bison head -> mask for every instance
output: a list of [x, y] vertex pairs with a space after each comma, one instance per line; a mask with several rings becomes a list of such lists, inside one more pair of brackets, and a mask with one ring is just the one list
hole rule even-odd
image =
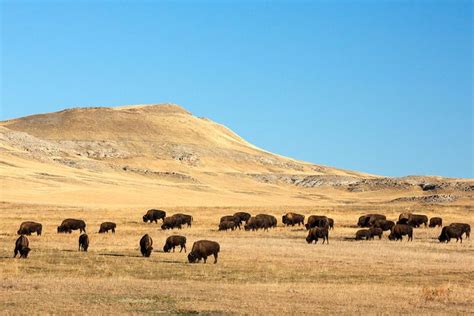
[[448, 239], [446, 235], [447, 234], [441, 234], [438, 238], [439, 241], [442, 242], [446, 242]]
[[197, 255], [195, 253], [191, 252], [188, 255], [188, 259], [189, 263], [195, 263], [197, 260]]
[[20, 250], [20, 257], [27, 258], [29, 253], [31, 250], [31, 249], [27, 247]]
[[147, 223], [146, 222], [148, 221], [148, 217], [149, 216], [145, 215], [143, 217], [143, 222]]
[[165, 252], [169, 252], [171, 248], [168, 244], [165, 244], [163, 248], [164, 253]]
[[154, 247], [150, 246], [146, 249], [145, 256], [146, 257], [150, 257], [150, 256], [152, 252], [153, 248]]
[[57, 229], [57, 233], [61, 233], [65, 231], [64, 227], [62, 226], [58, 226]]

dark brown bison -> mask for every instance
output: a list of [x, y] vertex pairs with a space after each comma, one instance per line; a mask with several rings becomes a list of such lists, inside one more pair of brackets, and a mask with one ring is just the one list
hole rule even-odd
[[456, 242], [461, 241], [462, 244], [462, 236], [464, 232], [462, 228], [458, 226], [446, 226], [444, 227], [443, 227], [440, 235], [437, 239], [441, 242], [450, 242], [451, 238], [456, 238]]
[[271, 227], [271, 222], [269, 218], [261, 217], [251, 217], [246, 225], [244, 225], [244, 229], [247, 231], [251, 230], [254, 231], [260, 229], [262, 229], [266, 231]]
[[146, 257], [150, 257], [151, 253], [153, 249], [152, 244], [153, 246], [153, 241], [151, 237], [147, 234], [145, 234], [141, 239], [139, 244], [142, 256]]
[[236, 216], [232, 215], [228, 215], [230, 216], [225, 216], [221, 217], [220, 222], [220, 223], [228, 221], [234, 222], [234, 226], [239, 228], [240, 230], [241, 228], [241, 224], [242, 222], [240, 218]]
[[162, 210], [153, 209], [149, 209], [145, 215], [143, 215], [143, 220], [145, 223], [149, 221], [150, 223], [155, 222], [156, 224], [158, 220], [160, 219], [163, 221], [166, 216], [166, 212]]
[[329, 221], [327, 217], [326, 216], [318, 215], [312, 215], [308, 217], [307, 222], [304, 227], [308, 230], [312, 229], [310, 228], [318, 227], [322, 228], [328, 226], [329, 226]]
[[361, 229], [357, 231], [356, 234], [355, 240], [364, 240], [362, 239], [368, 240], [372, 237], [371, 236], [369, 229]]
[[403, 212], [405, 213], [402, 213], [399, 215], [399, 219], [397, 220], [401, 221], [405, 221], [405, 223], [407, 222], [412, 214], [413, 213], [407, 212]]
[[469, 224], [465, 223], [453, 223], [448, 226], [451, 226], [458, 227], [462, 229], [463, 233], [466, 233], [466, 237], [470, 239], [470, 234], [471, 228]]
[[180, 213], [172, 215], [177, 218], [181, 223], [181, 225], [183, 225], [187, 224], [187, 227], [191, 227], [192, 226], [193, 218], [191, 215], [181, 214]]
[[405, 224], [396, 224], [392, 229], [390, 235], [388, 236], [389, 240], [398, 240], [402, 241], [404, 235], [408, 235], [408, 241], [412, 241], [413, 239], [413, 227], [409, 225]]
[[292, 226], [299, 225], [297, 226], [304, 225], [304, 222], [305, 216], [300, 214], [290, 212], [282, 216], [282, 223], [285, 225], [289, 226], [291, 225]]
[[247, 223], [250, 218], [251, 218], [251, 214], [250, 214], [246, 212], [237, 212], [233, 215], [239, 218], [241, 222], [243, 222]]
[[224, 221], [219, 224], [219, 231], [225, 231], [229, 230], [229, 229], [233, 231], [236, 227], [236, 225], [234, 221]]
[[379, 228], [380, 228], [384, 231], [388, 231], [392, 229], [392, 227], [396, 224], [392, 221], [386, 220], [377, 220], [373, 223], [372, 227]]
[[370, 229], [369, 227], [370, 239], [374, 239], [375, 236], [378, 236], [380, 240], [381, 239], [383, 234], [383, 230], [381, 228], [371, 227]]
[[37, 233], [38, 236], [41, 235], [42, 231], [42, 224], [35, 222], [30, 221], [26, 221], [26, 222], [21, 223], [19, 230], [17, 232], [18, 235], [30, 235], [33, 233]]
[[100, 225], [99, 233], [108, 233], [109, 229], [110, 231], [111, 229], [112, 233], [115, 233], [116, 224], [112, 222], [105, 222]]
[[416, 214], [411, 214], [408, 220], [407, 224], [418, 229], [423, 223], [426, 228], [428, 224], [428, 218], [426, 215]]
[[367, 215], [360, 216], [357, 225], [360, 227], [371, 227], [376, 220], [380, 220], [381, 219], [386, 220], [386, 216], [381, 214], [365, 214]]
[[81, 234], [79, 237], [79, 251], [81, 251], [81, 249], [86, 252], [87, 252], [89, 245], [89, 238], [87, 234]]
[[432, 228], [438, 226], [438, 227], [442, 227], [442, 218], [440, 217], [431, 217], [429, 223], [429, 227]]
[[213, 255], [215, 259], [213, 263], [217, 263], [218, 256], [219, 250], [220, 252], [220, 247], [219, 243], [213, 241], [205, 240], [195, 241], [191, 251], [188, 255], [188, 259], [189, 263], [199, 262], [202, 258], [204, 261], [205, 264], [208, 256]]
[[261, 218], [267, 220], [270, 225], [270, 226], [268, 227], [273, 228], [277, 226], [277, 220], [275, 216], [266, 214], [259, 214], [254, 217], [258, 218]]
[[328, 218], [328, 221], [329, 229], [334, 229], [334, 219], [330, 218]]
[[57, 227], [57, 232], [60, 233], [72, 233], [72, 230], [77, 230], [79, 229], [81, 233], [83, 232], [85, 233], [86, 224], [83, 220], [73, 219], [65, 219], [61, 224], [61, 225]]
[[317, 243], [319, 238], [323, 238], [323, 245], [326, 240], [327, 245], [328, 243], [329, 245], [328, 232], [328, 227], [322, 227], [324, 228], [318, 227], [314, 227], [309, 230], [308, 235], [306, 238], [307, 243], [311, 243], [314, 241], [316, 245]]
[[175, 248], [176, 246], [180, 246], [180, 252], [182, 252], [183, 248], [186, 253], [186, 237], [177, 235], [172, 235], [174, 236], [169, 236], [166, 240], [163, 250], [165, 252], [170, 252], [171, 248], [175, 253]]
[[22, 235], [20, 236], [19, 236], [15, 243], [14, 255], [14, 259], [16, 257], [18, 253], [20, 254], [19, 258], [27, 258], [29, 253], [31, 249], [29, 247], [29, 242], [26, 236]]

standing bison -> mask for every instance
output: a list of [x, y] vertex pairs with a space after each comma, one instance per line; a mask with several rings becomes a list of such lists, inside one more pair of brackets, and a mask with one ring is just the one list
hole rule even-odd
[[398, 240], [402, 241], [404, 235], [408, 235], [408, 241], [412, 241], [413, 239], [413, 227], [409, 225], [405, 224], [396, 224], [392, 229], [390, 235], [388, 236], [389, 240]]
[[466, 237], [470, 239], [470, 235], [471, 229], [470, 225], [466, 223], [453, 223], [448, 226], [450, 226], [459, 227], [466, 235]]
[[438, 226], [438, 227], [442, 227], [442, 218], [440, 217], [431, 217], [429, 223], [429, 227], [432, 228]]
[[313, 227], [315, 228], [310, 229], [306, 238], [307, 243], [311, 243], [314, 241], [316, 245], [317, 243], [319, 238], [322, 238], [323, 240], [323, 245], [326, 240], [327, 245], [328, 243], [329, 245], [328, 232], [328, 227], [322, 227], [324, 228], [317, 227]]
[[456, 242], [461, 241], [462, 244], [462, 236], [464, 232], [462, 228], [458, 226], [446, 226], [442, 228], [442, 231], [438, 239], [441, 242], [450, 242], [451, 238], [456, 238]]
[[407, 224], [418, 229], [423, 223], [426, 228], [428, 224], [428, 217], [425, 215], [415, 214], [411, 214], [408, 220]]
[[308, 217], [307, 222], [304, 227], [308, 230], [315, 227], [323, 228], [329, 226], [329, 220], [326, 216], [318, 215], [312, 215]]
[[263, 229], [264, 231], [268, 231], [272, 224], [270, 219], [269, 218], [261, 217], [251, 217], [246, 225], [244, 225], [244, 229], [247, 231], [251, 230], [255, 231], [259, 229]]
[[164, 219], [166, 216], [166, 212], [162, 210], [153, 209], [149, 209], [145, 215], [143, 215], [143, 220], [145, 223], [148, 222], [152, 223], [153, 222], [157, 223], [157, 222], [159, 219], [164, 220]]
[[38, 236], [41, 235], [42, 231], [42, 224], [35, 222], [30, 221], [26, 221], [26, 222], [21, 223], [19, 230], [17, 232], [18, 235], [30, 235], [33, 233], [37, 233]]
[[82, 251], [87, 252], [89, 245], [89, 238], [87, 234], [81, 234], [79, 237], [79, 247], [78, 249], [79, 251], [84, 250]]
[[396, 224], [392, 221], [384, 220], [379, 220], [381, 219], [377, 220], [373, 223], [372, 227], [377, 228], [379, 228], [383, 230], [384, 231], [388, 231], [392, 229], [392, 227]]
[[383, 230], [381, 228], [371, 227], [369, 230], [370, 235], [370, 239], [374, 239], [375, 236], [378, 236], [380, 240], [381, 239], [383, 234]]
[[291, 225], [292, 226], [299, 225], [297, 226], [304, 225], [304, 222], [305, 216], [300, 214], [290, 212], [282, 216], [282, 223], [285, 225], [289, 226]]
[[255, 216], [257, 219], [260, 218], [265, 220], [269, 223], [269, 227], [272, 228], [276, 227], [277, 225], [277, 220], [275, 216], [266, 214], [259, 214]]
[[206, 240], [201, 240], [194, 243], [191, 251], [188, 255], [188, 259], [189, 263], [199, 262], [202, 258], [204, 261], [205, 264], [208, 256], [213, 255], [214, 257], [214, 264], [217, 264], [218, 254], [220, 250], [220, 246], [217, 242]]
[[246, 212], [236, 212], [234, 215], [234, 216], [239, 218], [241, 222], [243, 222], [247, 223], [251, 217], [251, 214], [250, 214]]
[[361, 229], [356, 232], [355, 240], [369, 240], [371, 237], [370, 231], [367, 229]]
[[191, 227], [192, 226], [193, 218], [191, 215], [183, 214], [181, 214], [177, 213], [179, 214], [174, 214], [173, 217], [177, 218], [181, 223], [181, 225], [187, 224], [187, 227]]
[[236, 225], [234, 221], [224, 221], [220, 223], [219, 226], [218, 230], [221, 231], [225, 231], [229, 230], [229, 229], [233, 231], [236, 227]]
[[174, 236], [169, 236], [166, 240], [163, 250], [165, 252], [170, 252], [171, 248], [175, 253], [175, 247], [180, 246], [180, 254], [184, 248], [185, 253], [186, 251], [186, 237], [177, 235], [172, 235]]
[[233, 222], [235, 228], [238, 227], [240, 231], [241, 227], [242, 220], [240, 218], [240, 217], [233, 215], [227, 215], [229, 216], [225, 216], [221, 217], [220, 222], [220, 223], [227, 222]]
[[372, 226], [375, 221], [378, 220], [386, 220], [386, 216], [381, 214], [367, 214], [359, 217], [357, 225], [360, 227], [368, 227]]
[[27, 258], [29, 253], [31, 249], [29, 247], [29, 242], [26, 236], [22, 235], [16, 240], [15, 245], [14, 254], [14, 258], [18, 255], [16, 254], [20, 254], [19, 258]]
[[153, 249], [152, 244], [153, 246], [153, 241], [151, 237], [147, 234], [145, 234], [141, 239], [139, 243], [142, 256], [146, 257], [150, 257], [151, 253]]
[[61, 225], [57, 227], [57, 232], [60, 233], [72, 233], [73, 230], [80, 230], [81, 234], [83, 232], [85, 233], [86, 224], [83, 220], [73, 219], [65, 219], [61, 224]]
[[112, 222], [105, 222], [101, 224], [99, 229], [99, 233], [108, 233], [109, 229], [110, 231], [111, 229], [112, 233], [115, 233], [116, 224]]

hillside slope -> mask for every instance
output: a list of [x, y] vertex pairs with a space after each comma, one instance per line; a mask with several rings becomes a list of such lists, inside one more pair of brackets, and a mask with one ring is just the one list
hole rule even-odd
[[[229, 205], [324, 205], [355, 203], [379, 203], [392, 201], [441, 203], [458, 201], [470, 201], [474, 187], [473, 180], [448, 179], [428, 177], [387, 178], [303, 162], [270, 153], [252, 145], [227, 128], [208, 119], [196, 117], [181, 107], [171, 104], [114, 107], [77, 108], [0, 122], [0, 171], [2, 176], [1, 201], [75, 205], [184, 205], [202, 206]], [[423, 191], [422, 184], [434, 184], [432, 189]]]

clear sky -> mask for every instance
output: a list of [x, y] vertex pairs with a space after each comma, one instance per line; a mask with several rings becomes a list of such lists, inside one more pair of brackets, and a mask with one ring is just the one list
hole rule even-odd
[[269, 151], [315, 163], [391, 176], [418, 174], [473, 177], [473, 5], [471, 1], [211, 1], [168, 2], [112, 1], [77, 1], [73, 4], [63, 1], [1, 1], [1, 81], [0, 120], [77, 106], [105, 106], [167, 102], [178, 103], [198, 116], [208, 117], [231, 128], [247, 140]]

